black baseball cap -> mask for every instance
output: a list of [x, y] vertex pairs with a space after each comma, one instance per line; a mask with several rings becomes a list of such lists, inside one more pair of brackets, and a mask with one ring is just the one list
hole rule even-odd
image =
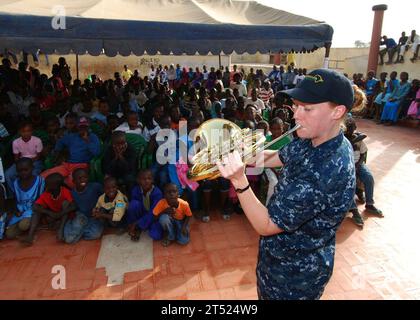
[[331, 102], [340, 105], [344, 105], [349, 110], [352, 108], [354, 100], [354, 92], [350, 81], [344, 75], [329, 69], [318, 69], [309, 73], [295, 88], [282, 91], [281, 92], [288, 95], [293, 99], [306, 103], [316, 104], [326, 102]]

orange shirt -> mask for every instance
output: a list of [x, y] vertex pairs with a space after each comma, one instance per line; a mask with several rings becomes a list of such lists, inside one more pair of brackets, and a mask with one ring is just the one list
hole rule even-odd
[[[183, 220], [186, 216], [191, 217], [192, 213], [189, 205], [186, 201], [182, 199], [178, 199], [179, 204], [174, 213], [173, 218], [177, 220]], [[162, 212], [168, 208], [170, 207], [166, 200], [167, 199], [161, 199], [157, 204], [153, 210], [153, 215], [157, 216]]]
[[180, 118], [180, 119], [178, 123], [174, 123], [176, 122], [171, 121], [171, 129], [175, 130], [179, 130], [179, 124], [180, 126], [179, 122], [184, 121], [186, 121], [186, 119], [184, 118]]

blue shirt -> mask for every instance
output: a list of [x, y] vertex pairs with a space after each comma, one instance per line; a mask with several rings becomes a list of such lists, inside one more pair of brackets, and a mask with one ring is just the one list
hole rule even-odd
[[40, 196], [44, 192], [45, 186], [45, 182], [43, 178], [39, 176], [36, 176], [33, 183], [31, 187], [26, 190], [22, 189], [20, 179], [16, 179], [13, 184], [13, 192], [15, 196], [17, 210], [22, 213], [20, 217], [13, 215], [9, 222], [9, 226], [17, 223], [25, 218], [31, 218], [32, 214], [32, 208], [34, 203]]
[[[392, 94], [392, 93], [396, 92], [397, 89], [399, 85], [399, 80], [395, 79], [391, 80], [388, 80], [386, 86], [387, 86], [386, 90], [386, 94]], [[392, 84], [392, 89], [391, 86], [391, 82]]]
[[374, 93], [375, 87], [377, 86], [378, 82], [378, 80], [374, 78], [371, 79], [366, 81], [366, 95], [369, 96], [373, 95]]
[[352, 147], [341, 131], [338, 136], [314, 148], [310, 140], [296, 139], [279, 151], [279, 156], [284, 166], [278, 183], [268, 205], [268, 212], [271, 219], [283, 232], [272, 236], [261, 237], [259, 249], [259, 259], [257, 269], [258, 287], [261, 299], [319, 299], [333, 271], [335, 248], [336, 231], [342, 222], [352, 203], [355, 191], [355, 170]]
[[393, 48], [397, 46], [397, 44], [393, 38], [389, 38], [385, 41], [382, 41], [381, 44], [385, 44], [386, 48], [388, 49]]
[[93, 157], [100, 155], [100, 143], [98, 138], [94, 133], [89, 133], [89, 143], [82, 139], [79, 133], [67, 133], [56, 143], [55, 151], [60, 151], [67, 147], [69, 154], [69, 158], [67, 162], [72, 163], [89, 163]]
[[161, 199], [163, 199], [163, 194], [160, 189], [156, 186], [153, 186], [153, 189], [150, 194], [150, 207], [148, 211], [144, 206], [143, 198], [145, 196], [142, 189], [139, 185], [137, 185], [132, 189], [131, 194], [132, 200], [136, 200], [140, 202], [142, 207], [141, 212], [152, 214], [153, 214], [153, 210], [154, 208]]
[[177, 68], [176, 71], [176, 80], [180, 80], [182, 75], [182, 70], [179, 68]]
[[88, 183], [85, 190], [80, 193], [74, 189], [71, 191], [74, 201], [78, 208], [77, 210], [86, 216], [91, 218], [92, 211], [96, 205], [98, 199], [103, 193], [103, 188], [101, 184], [94, 182], [92, 183]]
[[269, 73], [268, 78], [272, 80], [277, 80], [279, 75], [279, 72], [281, 71], [277, 70], [273, 70]]
[[396, 99], [395, 100], [394, 102], [399, 103], [402, 101], [409, 92], [411, 87], [411, 83], [407, 82], [404, 84], [401, 82], [400, 82], [397, 87], [392, 96], [391, 97], [392, 99]]
[[107, 116], [104, 115], [98, 111], [99, 112], [95, 112], [90, 118], [93, 120], [96, 120], [101, 122], [106, 125], [107, 123]]

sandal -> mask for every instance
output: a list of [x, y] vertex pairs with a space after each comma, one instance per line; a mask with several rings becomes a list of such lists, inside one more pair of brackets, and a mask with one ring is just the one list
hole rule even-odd
[[169, 246], [170, 242], [171, 241], [167, 238], [164, 238], [161, 243], [163, 244], [161, 245], [165, 247]]
[[137, 242], [140, 240], [141, 230], [137, 229], [133, 232], [135, 233], [130, 233], [131, 239], [132, 241]]
[[373, 205], [367, 205], [366, 204], [365, 209], [367, 213], [375, 215], [379, 217], [384, 217], [384, 216], [381, 210], [380, 210]]

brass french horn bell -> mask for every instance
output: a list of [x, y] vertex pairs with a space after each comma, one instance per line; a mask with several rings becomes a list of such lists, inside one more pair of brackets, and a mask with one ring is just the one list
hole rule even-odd
[[197, 181], [208, 179], [209, 180], [215, 179], [221, 176], [221, 174], [217, 167], [216, 162], [235, 150], [237, 150], [241, 156], [244, 163], [247, 164], [255, 157], [257, 153], [262, 151], [278, 141], [296, 131], [301, 126], [296, 126], [281, 136], [265, 145], [265, 135], [260, 131], [252, 132], [249, 128], [242, 129], [233, 122], [223, 119], [212, 119], [205, 122], [198, 128], [194, 138], [194, 143], [198, 146], [199, 150], [192, 158], [193, 165], [188, 172], [188, 177], [190, 180]]

